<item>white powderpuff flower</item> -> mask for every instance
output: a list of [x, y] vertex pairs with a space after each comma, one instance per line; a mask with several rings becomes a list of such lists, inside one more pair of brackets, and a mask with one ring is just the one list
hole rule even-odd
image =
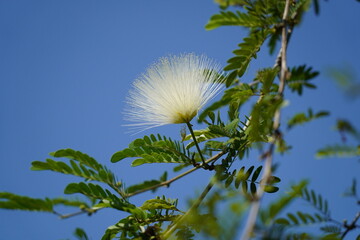
[[205, 56], [198, 56], [194, 54], [185, 54], [178, 56], [171, 56], [162, 58], [156, 63], [149, 67], [146, 72], [136, 79], [127, 99], [129, 107], [125, 112], [126, 120], [136, 122], [136, 123], [126, 125], [142, 131], [150, 128], [168, 124], [189, 123], [203, 106], [219, 92], [223, 85], [221, 74], [219, 74], [220, 66]]

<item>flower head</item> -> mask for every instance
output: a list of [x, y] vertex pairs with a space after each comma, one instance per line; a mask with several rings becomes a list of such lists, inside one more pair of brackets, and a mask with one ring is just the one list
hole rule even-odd
[[127, 101], [130, 107], [126, 112], [127, 119], [136, 123], [127, 125], [144, 130], [154, 127], [168, 124], [185, 123], [189, 123], [206, 103], [218, 93], [222, 86], [222, 81], [218, 73], [221, 67], [205, 56], [199, 56], [192, 54], [186, 54], [178, 56], [173, 56], [162, 58], [156, 63], [149, 67], [146, 72], [133, 82], [133, 88], [130, 92]]

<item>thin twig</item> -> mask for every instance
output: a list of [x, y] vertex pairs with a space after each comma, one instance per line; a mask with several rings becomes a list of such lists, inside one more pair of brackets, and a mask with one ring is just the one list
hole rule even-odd
[[353, 220], [350, 224], [347, 224], [345, 221], [344, 226], [346, 228], [345, 232], [342, 234], [341, 239], [344, 239], [348, 232], [349, 232], [357, 227], [356, 224], [356, 223], [360, 217], [360, 212], [358, 212]]
[[66, 214], [61, 214], [54, 211], [52, 212], [55, 214], [61, 218], [61, 219], [65, 219], [76, 216], [83, 214], [85, 214], [85, 213], [89, 215], [93, 214], [94, 213], [100, 209], [89, 208], [85, 208], [87, 209], [82, 209], [82, 210], [77, 212]]
[[[173, 182], [189, 174], [198, 169], [203, 167], [203, 164], [199, 164], [201, 165], [196, 166], [193, 168], [169, 180], [165, 181], [153, 186], [143, 189], [136, 191], [132, 193], [127, 194], [126, 197], [131, 197], [138, 194], [148, 191], [156, 189], [160, 187], [167, 186], [168, 186]], [[213, 156], [205, 161], [204, 160], [205, 164], [208, 164], [216, 160], [226, 153], [225, 152], [221, 152]]]
[[[287, 19], [289, 11], [290, 0], [286, 0], [285, 7], [282, 20], [283, 20], [282, 33], [282, 39], [280, 52], [281, 60], [280, 66], [281, 66], [280, 76], [280, 80], [278, 92], [278, 97], [281, 98], [283, 97], [287, 72], [287, 61], [286, 57], [287, 43], [288, 38], [287, 35]], [[276, 142], [278, 140], [279, 130], [280, 125], [281, 113], [280, 109], [277, 109], [274, 115], [273, 130], [273, 135], [272, 140], [270, 143], [268, 154], [266, 156], [262, 178], [266, 184], [270, 178], [272, 173], [272, 168], [273, 154]], [[254, 199], [252, 203], [243, 234], [242, 235], [241, 240], [248, 240], [252, 235], [254, 231], [256, 221], [260, 208], [260, 202], [264, 193], [265, 186], [259, 188]], [[277, 67], [279, 63], [278, 62], [278, 57], [274, 66]]]
[[197, 141], [194, 133], [192, 128], [192, 124], [190, 122], [186, 122], [186, 124], [188, 127], [194, 142], [199, 154], [203, 164], [202, 163], [203, 167], [203, 168], [207, 169], [208, 167], [208, 166], [205, 162], [205, 160], [203, 156], [200, 148]]

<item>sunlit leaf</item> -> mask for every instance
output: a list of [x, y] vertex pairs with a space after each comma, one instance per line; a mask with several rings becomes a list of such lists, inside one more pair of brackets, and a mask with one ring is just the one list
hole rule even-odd
[[181, 142], [171, 140], [171, 139], [164, 136], [156, 135], [151, 135], [135, 140], [129, 144], [129, 147], [117, 152], [112, 156], [111, 161], [113, 162], [117, 162], [125, 158], [134, 157], [138, 158], [132, 162], [132, 166], [138, 166], [147, 163], [191, 163], [191, 153], [185, 147]]
[[300, 66], [291, 68], [290, 73], [290, 77], [287, 81], [288, 86], [291, 91], [296, 92], [300, 95], [302, 95], [303, 89], [304, 87], [311, 88], [316, 88], [316, 86], [310, 83], [310, 81], [320, 74], [316, 71], [313, 71], [312, 67], [307, 67], [306, 65], [302, 65]]
[[360, 146], [356, 146], [340, 145], [335, 145], [331, 146], [328, 146], [321, 149], [316, 153], [316, 157], [319, 158], [341, 157], [351, 157], [360, 156]]

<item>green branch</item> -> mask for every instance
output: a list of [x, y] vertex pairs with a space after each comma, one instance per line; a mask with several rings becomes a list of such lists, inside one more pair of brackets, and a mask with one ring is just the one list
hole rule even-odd
[[[283, 16], [282, 37], [281, 48], [278, 56], [281, 56], [280, 67], [281, 67], [280, 74], [280, 82], [278, 90], [278, 97], [282, 99], [285, 86], [287, 71], [287, 59], [286, 59], [288, 39], [287, 30], [287, 20], [289, 12], [290, 0], [286, 0]], [[269, 149], [266, 155], [264, 166], [264, 170], [262, 178], [266, 184], [267, 183], [272, 174], [272, 166], [273, 156], [275, 145], [278, 139], [281, 115], [280, 109], [277, 109], [274, 115], [273, 129], [272, 140], [270, 144]], [[242, 240], [246, 240], [250, 239], [253, 233], [255, 226], [256, 221], [260, 208], [260, 202], [262, 197], [264, 193], [264, 187], [259, 187], [257, 192], [251, 205], [250, 211], [247, 220], [244, 231], [241, 238]], [[277, 67], [279, 63], [279, 58], [277, 58], [275, 66]]]
[[160, 183], [150, 187], [136, 191], [132, 193], [126, 195], [126, 197], [131, 197], [138, 194], [149, 191], [159, 188], [159, 187], [168, 186], [173, 182], [187, 175], [204, 166], [203, 164], [205, 164], [207, 165], [212, 162], [215, 161], [223, 155], [225, 154], [225, 152], [221, 152], [217, 154], [210, 158], [205, 161], [204, 162], [204, 163], [197, 166], [171, 179]]

